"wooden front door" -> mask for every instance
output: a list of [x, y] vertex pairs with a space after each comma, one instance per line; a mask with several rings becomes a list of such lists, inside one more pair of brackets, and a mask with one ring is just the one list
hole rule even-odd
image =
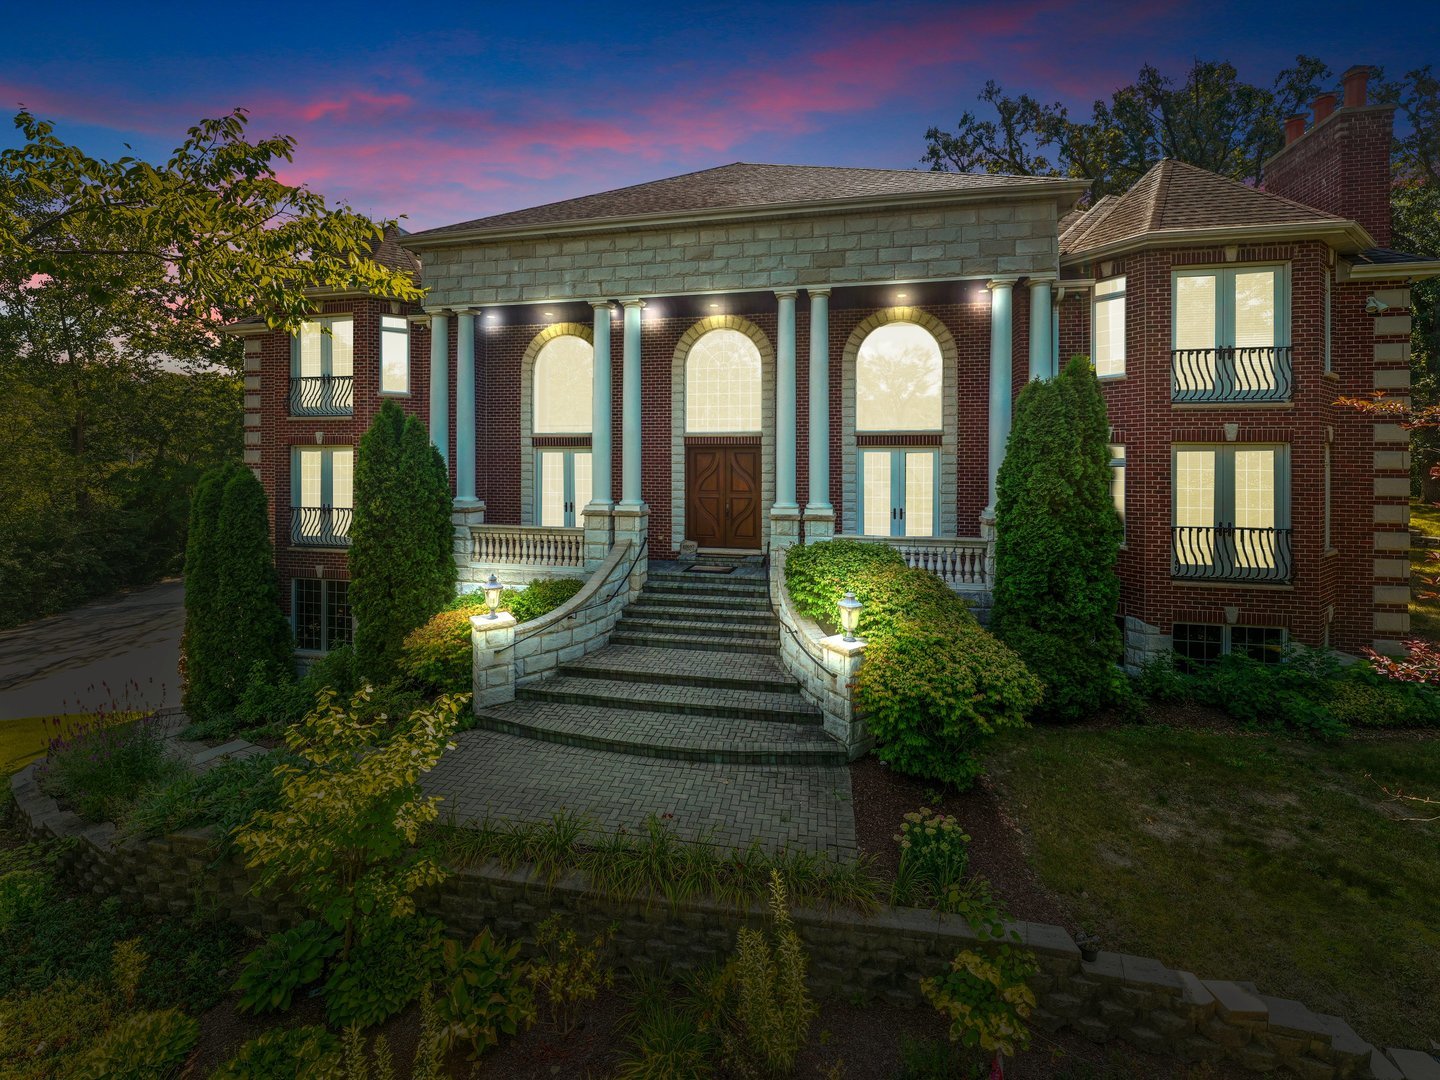
[[759, 549], [761, 541], [760, 451], [758, 446], [687, 446], [686, 467], [686, 538], [695, 541], [700, 547], [717, 548]]

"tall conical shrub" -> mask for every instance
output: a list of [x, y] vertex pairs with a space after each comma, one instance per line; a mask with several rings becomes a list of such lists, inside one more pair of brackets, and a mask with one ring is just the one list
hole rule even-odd
[[1116, 570], [1122, 528], [1110, 494], [1107, 410], [1090, 359], [1077, 355], [1055, 380], [1032, 381], [1020, 393], [1006, 455], [997, 480], [995, 579], [992, 631], [1015, 650], [1047, 687], [1041, 714], [1058, 720], [1078, 719], [1121, 701], [1128, 687], [1116, 663], [1123, 644], [1116, 620], [1120, 587]]
[[395, 402], [387, 401], [360, 442], [354, 477], [354, 510], [349, 557], [351, 607], [356, 621], [355, 644], [357, 667], [362, 676], [380, 685], [396, 678], [404, 637], [444, 607], [454, 595], [457, 570], [453, 555], [453, 529], [447, 468], [420, 421], [405, 415]]
[[195, 721], [206, 720], [229, 713], [238, 701], [254, 663], [263, 661], [285, 671], [293, 662], [293, 643], [288, 623], [281, 609], [265, 493], [258, 479], [245, 467], [229, 465], [213, 470], [198, 484], [192, 511], [187, 561], [185, 650], [187, 674], [186, 707]]

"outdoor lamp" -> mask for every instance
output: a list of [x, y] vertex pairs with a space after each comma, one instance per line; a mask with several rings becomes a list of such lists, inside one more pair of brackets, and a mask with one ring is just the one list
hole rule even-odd
[[504, 587], [493, 572], [482, 587], [485, 595], [485, 602], [490, 611], [486, 619], [493, 620], [497, 618], [497, 611], [500, 604], [502, 591]]
[[847, 591], [837, 605], [840, 613], [840, 622], [844, 633], [843, 640], [847, 642], [855, 642], [855, 631], [858, 625], [859, 617], [864, 604], [856, 599], [852, 591]]

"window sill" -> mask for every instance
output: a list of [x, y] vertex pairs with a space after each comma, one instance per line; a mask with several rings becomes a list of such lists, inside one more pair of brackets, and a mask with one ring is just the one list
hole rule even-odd
[[1171, 577], [1172, 586], [1189, 588], [1190, 587], [1209, 590], [1216, 589], [1252, 589], [1265, 591], [1286, 592], [1294, 591], [1294, 583], [1277, 583], [1234, 581], [1211, 581], [1191, 580]]
[[287, 415], [285, 419], [290, 422], [309, 422], [344, 421], [352, 420], [354, 416], [353, 412], [338, 414], [318, 414], [296, 415]]
[[382, 391], [378, 391], [378, 396], [382, 398], [410, 398], [414, 396], [411, 391]]
[[323, 553], [348, 553], [351, 545], [333, 545], [313, 544], [297, 545], [291, 544], [288, 549], [291, 554], [308, 552]]
[[1337, 548], [1332, 547], [1325, 550], [1322, 557], [1328, 558], [1338, 556], [1339, 552]]
[[1340, 382], [1340, 375], [1337, 371], [1331, 370], [1326, 370], [1321, 373], [1322, 378], [1338, 383]]
[[1294, 401], [1242, 401], [1188, 402], [1171, 402], [1171, 408], [1184, 411], [1209, 411], [1233, 409], [1252, 410], [1285, 410], [1294, 408]]
[[1127, 372], [1120, 372], [1118, 373], [1101, 375], [1097, 373], [1097, 380], [1101, 382], [1113, 382], [1124, 381], [1127, 376]]

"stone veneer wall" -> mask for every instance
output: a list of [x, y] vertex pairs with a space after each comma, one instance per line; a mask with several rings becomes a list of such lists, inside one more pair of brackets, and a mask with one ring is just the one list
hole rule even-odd
[[[1375, 1080], [1422, 1080], [1433, 1075], [1434, 1059], [1414, 1051], [1379, 1052], [1339, 1018], [1315, 1014], [1298, 1002], [1265, 997], [1246, 984], [1203, 980], [1150, 959], [1100, 951], [1093, 962], [1085, 962], [1069, 934], [1057, 925], [1019, 922], [1011, 926], [1035, 953], [1041, 970], [1032, 982], [1040, 1003], [1031, 1024], [1045, 1031], [1071, 1029], [1098, 1043], [1118, 1038], [1141, 1050], [1194, 1062], [1228, 1060], [1257, 1073], [1283, 1068], [1308, 1080], [1354, 1077]], [[419, 895], [419, 909], [442, 920], [450, 931], [469, 936], [487, 926], [508, 939], [531, 940], [539, 923], [557, 912], [570, 918], [582, 937], [615, 923], [614, 960], [654, 972], [698, 966], [721, 959], [733, 951], [736, 928], [764, 917], [758, 908], [744, 911], [698, 901], [672, 907], [659, 897], [622, 902], [592, 895], [574, 874], [548, 884], [526, 871], [507, 871], [493, 864], [453, 872], [444, 883]], [[254, 895], [249, 874], [237, 859], [216, 859], [213, 829], [190, 830], [146, 841], [119, 838], [112, 824], [87, 825], [39, 791], [32, 765], [10, 779], [14, 804], [32, 835], [76, 838], [60, 858], [61, 869], [80, 887], [161, 914], [184, 915], [200, 900], [252, 930], [267, 932], [293, 925], [302, 915], [293, 900]], [[810, 954], [812, 988], [821, 995], [926, 1008], [919, 980], [941, 973], [959, 950], [985, 947], [963, 919], [915, 909], [885, 908], [870, 917], [847, 911], [795, 910], [794, 923]]]

